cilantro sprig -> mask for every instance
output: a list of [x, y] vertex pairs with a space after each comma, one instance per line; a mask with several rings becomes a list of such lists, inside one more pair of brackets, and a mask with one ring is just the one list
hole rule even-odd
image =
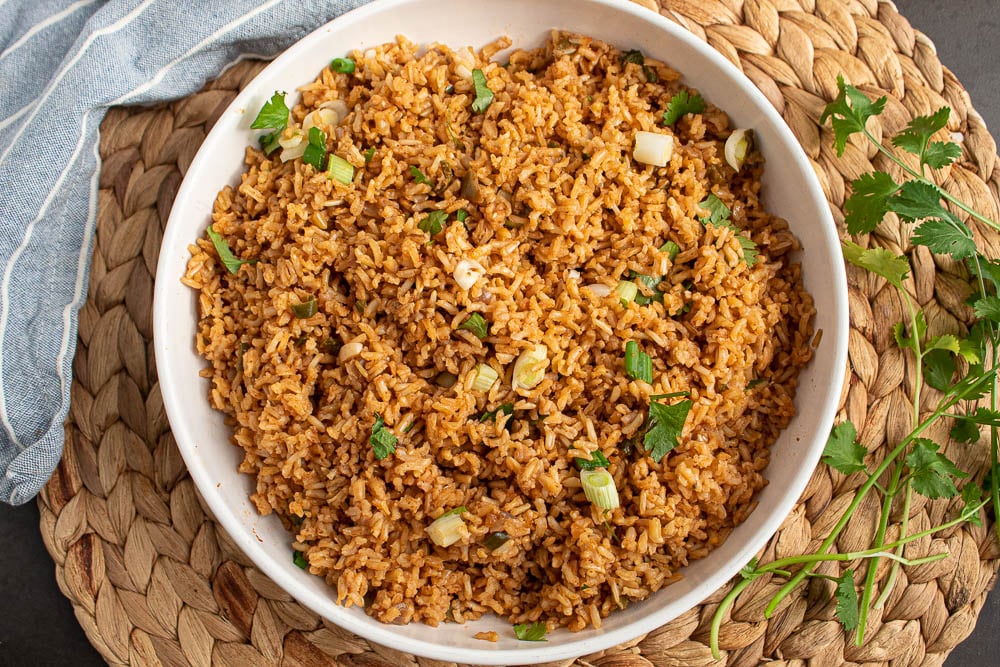
[[[754, 579], [769, 573], [787, 580], [764, 608], [765, 617], [773, 614], [783, 599], [809, 577], [827, 578], [835, 582], [836, 615], [857, 645], [863, 644], [869, 610], [883, 605], [893, 588], [901, 565], [915, 565], [947, 557], [946, 552], [915, 559], [904, 558], [902, 548], [907, 544], [964, 523], [979, 524], [982, 507], [991, 503], [995, 515], [1000, 515], [1000, 487], [998, 383], [996, 362], [1000, 355], [1000, 262], [982, 254], [967, 223], [970, 219], [999, 232], [1000, 225], [936, 184], [928, 172], [946, 167], [961, 157], [961, 146], [938, 138], [947, 128], [951, 111], [946, 108], [915, 118], [885, 144], [868, 131], [869, 120], [883, 112], [887, 98], [872, 99], [840, 78], [837, 97], [826, 107], [821, 119], [832, 127], [837, 155], [842, 155], [853, 136], [872, 143], [904, 175], [900, 182], [884, 170], [862, 174], [854, 180], [844, 206], [847, 231], [857, 236], [871, 234], [889, 213], [915, 226], [909, 242], [965, 266], [970, 277], [972, 320], [964, 331], [931, 332], [926, 315], [906, 286], [911, 267], [908, 258], [878, 244], [875, 237], [842, 242], [845, 261], [881, 278], [897, 290], [904, 305], [905, 320], [892, 325], [895, 344], [913, 361], [914, 370], [908, 391], [912, 404], [911, 430], [898, 441], [888, 443], [891, 451], [880, 461], [865, 462], [869, 452], [851, 421], [842, 422], [832, 430], [822, 457], [823, 463], [843, 474], [864, 476], [852, 499], [814, 552], [786, 557], [762, 564], [752, 560], [740, 573], [740, 579], [718, 607], [709, 632], [712, 651], [718, 657], [719, 628], [730, 607]], [[942, 418], [950, 421], [950, 438], [963, 443], [982, 443], [982, 431], [987, 431], [990, 466], [983, 488], [966, 480], [968, 474], [949, 458], [946, 443], [928, 438], [929, 428]], [[878, 520], [868, 548], [846, 553], [832, 551], [839, 537], [869, 493], [878, 497]], [[961, 498], [961, 508], [941, 524], [910, 533], [908, 509], [914, 494], [931, 499]], [[835, 577], [814, 571], [823, 560], [857, 564]], [[716, 224], [727, 217], [721, 202], [707, 201], [705, 224]], [[898, 537], [888, 542], [890, 515], [901, 507]], [[886, 576], [877, 576], [882, 559], [892, 560]], [[916, 166], [901, 157], [900, 151], [916, 157]], [[989, 407], [967, 405], [988, 398]], [[927, 386], [938, 393], [926, 396]]]
[[731, 211], [720, 198], [711, 192], [705, 200], [700, 203], [699, 207], [709, 212], [709, 215], [701, 218], [702, 224], [728, 228], [734, 231], [734, 235], [740, 246], [743, 253], [744, 262], [750, 267], [756, 265], [758, 254], [758, 249], [756, 244], [747, 234], [743, 232], [731, 222], [730, 217]]

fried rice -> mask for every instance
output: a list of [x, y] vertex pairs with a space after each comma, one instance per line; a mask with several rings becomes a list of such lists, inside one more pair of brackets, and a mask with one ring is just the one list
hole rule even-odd
[[[761, 200], [762, 157], [753, 151], [738, 173], [723, 158], [723, 144], [732, 131], [725, 113], [710, 104], [664, 128], [663, 109], [682, 86], [679, 73], [659, 61], [626, 58], [613, 46], [582, 36], [554, 33], [543, 47], [495, 57], [510, 44], [502, 38], [479, 52], [398, 41], [354, 54], [354, 73], [326, 70], [302, 89], [283, 138], [291, 137], [317, 108], [341, 109], [334, 123], [324, 126], [328, 149], [355, 167], [348, 185], [307, 164], [249, 147], [240, 184], [220, 191], [211, 224], [243, 264], [231, 275], [208, 238], [193, 244], [184, 283], [199, 291], [198, 351], [205, 359], [211, 405], [224, 413], [244, 457], [240, 470], [257, 480], [252, 500], [261, 514], [277, 513], [313, 573], [326, 579], [343, 605], [358, 605], [384, 623], [466, 621], [492, 612], [515, 623], [536, 622], [580, 630], [676, 581], [684, 565], [709, 553], [752, 511], [769, 459], [769, 448], [793, 415], [797, 376], [812, 356], [814, 307], [792, 253], [800, 247], [785, 221], [768, 213]], [[650, 401], [691, 401], [679, 441], [658, 463], [645, 446]], [[621, 505], [607, 512], [587, 499], [574, 458], [590, 459], [598, 449], [608, 460]], [[631, 159], [637, 130], [671, 134], [675, 147], [666, 167], [651, 167]], [[545, 346], [544, 376], [531, 387], [515, 383], [515, 361], [537, 345]], [[635, 340], [652, 359], [652, 384], [628, 376], [623, 363], [626, 342]], [[435, 519], [457, 507], [462, 518], [456, 543], [439, 547], [426, 530]], [[713, 193], [730, 211], [730, 225], [705, 224], [705, 201]], [[380, 422], [398, 440], [391, 455], [376, 459], [372, 430]], [[486, 274], [465, 290], [454, 277], [462, 260], [478, 262]], [[482, 114], [473, 110], [477, 68], [495, 97]], [[623, 303], [615, 286], [635, 275], [655, 277], [636, 282], [640, 299]], [[487, 392], [474, 389], [479, 364], [489, 365], [500, 376]], [[439, 234], [420, 227], [432, 210], [448, 213]], [[489, 328], [484, 339], [462, 324], [479, 313]], [[749, 238], [759, 254], [753, 262], [744, 253]], [[677, 256], [660, 248], [676, 243]]]

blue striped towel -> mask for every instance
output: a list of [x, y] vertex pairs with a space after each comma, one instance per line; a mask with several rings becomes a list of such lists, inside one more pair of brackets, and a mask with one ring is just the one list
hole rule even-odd
[[208, 0], [190, 3], [173, 0], [0, 0], [0, 303], [0, 467], [0, 500], [17, 505], [29, 501], [48, 479], [61, 457], [77, 331], [77, 313], [86, 297], [87, 274], [96, 218], [99, 165], [98, 127], [109, 106], [152, 103], [188, 95], [242, 57], [271, 57], [331, 18], [362, 4], [367, 0]]

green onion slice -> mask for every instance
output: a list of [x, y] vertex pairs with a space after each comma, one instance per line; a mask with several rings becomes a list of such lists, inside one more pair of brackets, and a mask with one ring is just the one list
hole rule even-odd
[[374, 156], [375, 152], [375, 148], [368, 148], [363, 154], [364, 159], [366, 164], [370, 163]]
[[463, 506], [460, 506], [443, 514], [436, 519], [428, 526], [426, 530], [432, 541], [437, 545], [443, 547], [447, 547], [457, 542], [462, 538], [462, 534], [461, 530], [465, 524], [460, 515], [468, 510]]
[[514, 631], [517, 639], [524, 641], [547, 641], [544, 636], [547, 632], [547, 624], [543, 621], [539, 621], [534, 623], [528, 624], [527, 623], [514, 625]]
[[332, 60], [330, 67], [334, 72], [350, 74], [355, 72], [356, 68], [356, 64], [354, 60], [349, 58], [336, 58]]
[[327, 174], [329, 178], [334, 179], [346, 185], [353, 181], [354, 171], [354, 167], [342, 157], [330, 153], [327, 166]]
[[638, 344], [634, 341], [627, 341], [625, 348], [625, 369], [628, 376], [634, 379], [643, 381], [652, 385], [653, 377], [651, 357], [640, 350]]
[[209, 225], [206, 232], [223, 264], [230, 274], [235, 274], [242, 265], [256, 263], [257, 260], [243, 260], [236, 257], [231, 250], [226, 240]]
[[481, 69], [473, 69], [472, 76], [476, 97], [472, 104], [472, 110], [476, 113], [484, 113], [494, 100], [494, 92], [488, 87], [486, 78]]
[[623, 306], [634, 301], [638, 293], [638, 288], [634, 282], [621, 280], [615, 288], [615, 292]]
[[476, 366], [476, 375], [473, 384], [473, 389], [485, 392], [490, 390], [499, 378], [498, 372], [486, 364], [480, 364]]
[[309, 563], [305, 556], [302, 552], [293, 549], [293, 561], [294, 565], [304, 570], [308, 570]]
[[592, 470], [581, 470], [580, 477], [584, 491], [588, 500], [600, 508], [606, 510], [611, 510], [619, 507], [619, 498], [613, 477], [606, 469], [600, 468]]
[[316, 298], [314, 296], [308, 300], [303, 302], [291, 305], [292, 312], [296, 318], [303, 319], [310, 318], [318, 312], [318, 303]]
[[662, 246], [660, 246], [659, 250], [668, 254], [670, 260], [673, 261], [680, 252], [680, 248], [675, 242], [667, 240]]

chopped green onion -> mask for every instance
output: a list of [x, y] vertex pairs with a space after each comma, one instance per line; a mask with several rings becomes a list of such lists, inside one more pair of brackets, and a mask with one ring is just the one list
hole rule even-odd
[[309, 563], [305, 556], [302, 552], [293, 549], [293, 561], [294, 565], [304, 570], [308, 570]]
[[473, 382], [473, 388], [478, 391], [488, 392], [499, 378], [497, 371], [485, 364], [480, 364], [476, 366], [476, 376]]
[[599, 468], [592, 470], [581, 470], [580, 477], [584, 491], [588, 500], [602, 509], [611, 510], [619, 507], [619, 498], [613, 477], [606, 469]]
[[614, 291], [624, 306], [633, 301], [634, 301], [638, 293], [638, 288], [634, 282], [622, 280], [620, 280]]
[[292, 513], [289, 517], [291, 523], [296, 526], [301, 526], [304, 521], [305, 517], [301, 515], [296, 514]]
[[223, 264], [230, 274], [235, 274], [243, 264], [252, 264], [257, 262], [257, 260], [243, 260], [236, 257], [232, 252], [227, 242], [221, 235], [214, 231], [213, 226], [209, 225], [206, 232]]
[[610, 462], [600, 450], [596, 450], [591, 453], [591, 459], [584, 459], [580, 457], [574, 457], [574, 460], [579, 470], [593, 470], [599, 468], [606, 468]]
[[765, 378], [755, 378], [747, 382], [746, 386], [746, 390], [750, 390], [754, 388], [763, 384], [767, 383], [768, 380]]
[[459, 209], [456, 213], [456, 218], [460, 223], [464, 223], [467, 218], [468, 218], [469, 214], [467, 210], [463, 209]]
[[418, 228], [426, 232], [432, 237], [441, 232], [448, 216], [447, 211], [441, 210], [432, 211], [418, 223]]
[[483, 543], [485, 547], [491, 551], [495, 551], [505, 544], [511, 539], [509, 534], [503, 531], [498, 531], [492, 533], [485, 538]]
[[262, 107], [256, 118], [251, 125], [251, 129], [273, 129], [278, 134], [287, 127], [289, 116], [289, 110], [285, 102], [285, 93], [276, 91], [270, 99]]
[[458, 328], [470, 331], [479, 338], [482, 339], [488, 335], [488, 323], [482, 315], [478, 313], [472, 313]]
[[308, 144], [302, 156], [303, 162], [312, 166], [318, 171], [323, 169], [324, 159], [326, 155], [326, 142], [327, 138], [325, 133], [317, 127], [313, 127], [309, 129], [309, 137]]
[[432, 541], [437, 545], [443, 547], [447, 547], [459, 541], [462, 537], [462, 529], [466, 526], [460, 515], [467, 510], [464, 506], [460, 506], [441, 515], [428, 526], [426, 530]]
[[258, 141], [265, 155], [269, 155], [280, 147], [281, 131], [276, 130], [276, 131], [266, 134], [260, 136]]
[[480, 416], [479, 421], [482, 423], [491, 420], [496, 421], [500, 414], [508, 415], [508, 416], [513, 414], [514, 408], [512, 403], [505, 403], [500, 405], [495, 409], [491, 411], [486, 411]]
[[375, 148], [368, 148], [363, 154], [364, 160], [366, 164], [370, 163], [374, 156], [375, 152]]
[[329, 354], [338, 354], [343, 346], [342, 342], [331, 337], [327, 337], [321, 342], [320, 347], [323, 351]]
[[675, 242], [667, 240], [662, 246], [660, 246], [659, 250], [668, 254], [670, 260], [673, 261], [680, 252], [680, 248]]
[[472, 105], [472, 110], [476, 113], [484, 113], [494, 100], [494, 92], [488, 87], [486, 78], [481, 69], [473, 69], [472, 76], [476, 97]]
[[532, 348], [524, 351], [515, 362], [512, 377], [512, 384], [513, 388], [531, 389], [538, 385], [544, 378], [545, 370], [548, 364], [547, 354], [549, 349], [543, 344], [535, 344]]
[[539, 621], [531, 624], [524, 623], [514, 625], [514, 631], [517, 639], [524, 641], [547, 641], [544, 636], [547, 632], [547, 624], [543, 621]]
[[315, 315], [318, 311], [318, 303], [316, 298], [312, 297], [307, 301], [291, 305], [292, 312], [296, 318], [302, 319], [306, 319]]
[[354, 167], [342, 157], [330, 153], [327, 166], [327, 176], [340, 182], [346, 185], [353, 181], [354, 171]]
[[658, 167], [665, 167], [672, 156], [674, 145], [674, 139], [672, 135], [662, 133], [643, 131], [637, 131], [634, 138], [633, 159], [637, 162]]
[[394, 434], [386, 428], [384, 420], [380, 414], [375, 413], [376, 420], [372, 428], [372, 432], [370, 438], [370, 444], [372, 445], [376, 459], [380, 460], [384, 459], [394, 452], [398, 439]]
[[335, 72], [349, 74], [354, 73], [356, 69], [356, 64], [354, 60], [349, 58], [336, 58], [332, 60], [330, 67]]
[[657, 288], [662, 281], [662, 277], [656, 276], [650, 276], [634, 272], [630, 272], [629, 277], [633, 279], [638, 279], [643, 286], [653, 291], [653, 296], [648, 296], [641, 291], [638, 292], [634, 299], [637, 304], [645, 306], [655, 301], [663, 303], [663, 293]]
[[634, 379], [643, 381], [652, 385], [653, 377], [651, 357], [640, 350], [638, 344], [634, 341], [627, 341], [625, 348], [625, 369], [628, 376]]
[[726, 141], [724, 148], [724, 156], [728, 165], [738, 172], [742, 168], [743, 164], [753, 145], [753, 130], [747, 129], [738, 129], [733, 131]]
[[420, 184], [427, 184], [432, 186], [433, 183], [418, 167], [410, 165], [409, 168], [410, 173], [413, 178], [415, 183]]

